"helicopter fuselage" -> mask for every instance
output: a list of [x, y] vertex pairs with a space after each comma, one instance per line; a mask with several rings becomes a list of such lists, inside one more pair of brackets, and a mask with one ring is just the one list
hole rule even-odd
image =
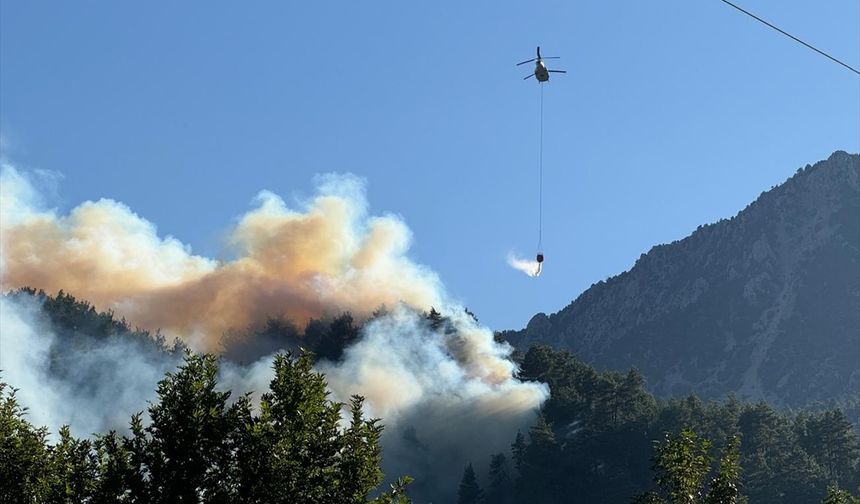
[[539, 82], [545, 82], [549, 80], [549, 72], [546, 66], [542, 60], [538, 59], [536, 62], [534, 73], [535, 76]]

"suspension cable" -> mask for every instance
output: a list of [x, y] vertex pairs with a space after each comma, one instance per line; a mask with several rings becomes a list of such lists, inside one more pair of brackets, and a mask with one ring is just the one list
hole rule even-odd
[[543, 146], [543, 83], [540, 83], [540, 132], [539, 155], [539, 227], [538, 252], [542, 254], [542, 168]]

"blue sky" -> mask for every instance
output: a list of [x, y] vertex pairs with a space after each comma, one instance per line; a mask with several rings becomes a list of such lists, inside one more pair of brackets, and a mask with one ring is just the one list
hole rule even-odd
[[[0, 2], [0, 123], [5, 155], [21, 167], [63, 172], [56, 204], [66, 210], [84, 200], [111, 196], [203, 254], [218, 256], [224, 231], [262, 188], [289, 197], [311, 194], [315, 173], [352, 172], [367, 179], [372, 213], [400, 213], [415, 235], [412, 257], [438, 271], [449, 291], [494, 329], [521, 328], [535, 312], [556, 312], [595, 281], [628, 269], [650, 246], [682, 238], [701, 224], [732, 215], [801, 166], [826, 158], [834, 150], [860, 151], [860, 77], [751, 20], [717, 0], [640, 2], [257, 2], [250, 4], [219, 2]], [[743, 0], [741, 5], [857, 67], [860, 63], [860, 4], [856, 0], [808, 1]], [[545, 87], [544, 158], [544, 276], [533, 280], [507, 267], [508, 251], [535, 254], [537, 208], [538, 86], [516, 62], [532, 57], [536, 44], [547, 54], [563, 56], [552, 65], [568, 70]]]

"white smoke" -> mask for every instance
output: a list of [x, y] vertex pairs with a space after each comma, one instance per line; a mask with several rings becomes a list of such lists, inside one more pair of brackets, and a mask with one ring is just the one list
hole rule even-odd
[[85, 345], [79, 346], [54, 334], [47, 319], [40, 309], [40, 302], [35, 297], [2, 295], [0, 299], [0, 380], [18, 389], [17, 395], [20, 403], [28, 409], [29, 419], [35, 426], [47, 426], [54, 436], [61, 425], [69, 425], [73, 434], [85, 437], [112, 429], [125, 430], [129, 423], [131, 415], [146, 409], [147, 401], [155, 398], [155, 385], [178, 361], [161, 353], [147, 352], [133, 341], [122, 338], [113, 338], [97, 346]]
[[11, 381], [14, 386], [19, 388], [18, 398], [22, 404], [29, 408], [32, 424], [49, 426], [52, 430], [72, 420], [66, 417], [75, 412], [62, 408], [61, 393], [47, 377], [45, 366], [49, 358], [53, 335], [37, 325], [38, 309], [31, 300], [20, 302], [13, 300], [7, 296], [1, 296], [0, 301], [0, 357], [0, 380]]
[[[334, 400], [347, 402], [352, 394], [366, 397], [365, 412], [368, 417], [381, 417], [385, 426], [383, 438], [385, 472], [390, 475], [409, 474], [419, 477], [414, 486], [415, 494], [453, 497], [450, 486], [458, 480], [464, 463], [472, 457], [508, 451], [514, 433], [533, 424], [536, 412], [549, 393], [546, 385], [533, 382], [522, 382], [514, 378], [515, 366], [508, 358], [511, 347], [495, 342], [491, 331], [479, 325], [458, 306], [446, 312], [449, 327], [433, 330], [423, 316], [400, 304], [389, 313], [366, 324], [357, 343], [347, 349], [341, 362], [321, 361], [316, 368], [325, 374]], [[252, 391], [252, 400], [255, 404], [273, 377], [270, 356], [246, 367], [226, 363], [222, 368], [221, 382], [233, 390]]]
[[[386, 426], [383, 438], [385, 467], [388, 474], [403, 472], [420, 476], [416, 489], [424, 495], [446, 495], [440, 490], [457, 482], [467, 457], [508, 451], [514, 432], [531, 424], [539, 407], [550, 393], [546, 385], [514, 379], [515, 365], [507, 358], [512, 350], [508, 345], [494, 342], [492, 331], [479, 325], [461, 308], [447, 311], [452, 327], [447, 331], [432, 330], [415, 311], [400, 306], [389, 314], [368, 324], [360, 341], [348, 349], [343, 362], [338, 364], [324, 363], [319, 367], [325, 374], [336, 399], [344, 401], [353, 393], [366, 396], [368, 414], [382, 418]], [[452, 500], [456, 497], [449, 492], [446, 497]], [[485, 460], [473, 460], [479, 465]]]
[[[362, 320], [381, 306], [394, 307], [387, 314], [370, 321], [339, 363], [321, 362], [317, 368], [325, 373], [334, 399], [345, 402], [353, 393], [365, 396], [368, 416], [381, 417], [386, 429], [383, 441], [385, 463], [391, 474], [411, 473], [424, 479], [422, 485], [449, 485], [456, 479], [468, 454], [506, 450], [516, 429], [528, 426], [549, 392], [545, 385], [518, 381], [509, 345], [495, 341], [491, 330], [481, 326], [448, 296], [435, 273], [407, 257], [412, 234], [398, 216], [369, 216], [363, 181], [353, 176], [323, 176], [315, 197], [291, 210], [279, 196], [261, 191], [254, 209], [240, 218], [227, 239], [237, 258], [223, 262], [192, 254], [190, 248], [173, 237], [159, 237], [156, 227], [119, 202], [106, 199], [80, 204], [66, 216], [45, 208], [33, 183], [7, 163], [0, 174], [3, 200], [0, 233], [0, 284], [4, 290], [26, 286], [53, 292], [61, 289], [94, 303], [99, 310], [111, 309], [135, 325], [182, 338], [197, 348], [217, 352], [223, 331], [246, 328], [271, 316], [284, 316], [299, 325], [312, 318], [349, 311]], [[117, 337], [84, 351], [70, 347], [49, 331], [37, 308], [4, 296], [0, 313], [0, 366], [3, 380], [21, 389], [19, 396], [35, 423], [55, 428], [69, 422], [75, 435], [125, 428], [132, 413], [144, 410], [164, 372], [176, 365], [175, 360], [157, 360]], [[223, 363], [220, 383], [236, 395], [251, 391], [257, 397], [267, 389], [272, 376], [270, 357], [247, 366]], [[445, 328], [434, 331], [420, 313], [433, 306], [446, 317]]]
[[[413, 488], [416, 495], [450, 497], [464, 463], [490, 454], [507, 451], [514, 432], [532, 424], [537, 409], [549, 394], [546, 385], [514, 379], [515, 365], [507, 359], [510, 347], [494, 342], [492, 333], [463, 312], [451, 313], [447, 330], [433, 330], [421, 315], [402, 305], [366, 325], [358, 342], [347, 349], [340, 364], [321, 360], [317, 369], [325, 374], [334, 400], [346, 402], [353, 393], [366, 396], [366, 416], [382, 418], [385, 429], [382, 440], [385, 473], [393, 477], [407, 473], [419, 478]], [[76, 347], [63, 341], [64, 336], [53, 333], [36, 297], [0, 295], [0, 379], [19, 389], [19, 402], [28, 408], [30, 422], [48, 427], [53, 438], [61, 425], [69, 425], [74, 436], [86, 437], [112, 429], [127, 433], [131, 415], [143, 411], [145, 422], [148, 403], [156, 399], [156, 383], [178, 364], [178, 356], [154, 352], [119, 336], [92, 346]], [[223, 360], [219, 379], [220, 389], [232, 391], [233, 398], [250, 391], [254, 405], [273, 379], [271, 355], [245, 366]]]
[[513, 253], [509, 253], [507, 260], [508, 264], [513, 268], [522, 272], [531, 277], [536, 277], [540, 275], [542, 268], [542, 264], [534, 260], [523, 258]]

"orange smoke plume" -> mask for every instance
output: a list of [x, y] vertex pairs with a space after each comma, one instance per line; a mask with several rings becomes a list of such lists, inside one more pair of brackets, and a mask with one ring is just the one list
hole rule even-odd
[[41, 208], [32, 181], [9, 165], [2, 166], [2, 202], [0, 224], [0, 284], [4, 290], [25, 286], [56, 292], [61, 289], [92, 302], [100, 309], [113, 309], [134, 325], [149, 329], [159, 328], [169, 335], [179, 336], [201, 350], [214, 351], [225, 330], [245, 327], [268, 316], [284, 316], [301, 325], [311, 318], [349, 310], [361, 318], [383, 305], [402, 303], [424, 310], [444, 303], [443, 289], [436, 274], [406, 257], [412, 234], [397, 215], [369, 216], [363, 180], [346, 174], [321, 177], [315, 198], [293, 210], [279, 196], [263, 190], [256, 198], [255, 205], [228, 233], [227, 245], [235, 258], [223, 262], [192, 254], [190, 247], [171, 237], [159, 237], [155, 226], [121, 203], [108, 199], [84, 202], [65, 215]]

